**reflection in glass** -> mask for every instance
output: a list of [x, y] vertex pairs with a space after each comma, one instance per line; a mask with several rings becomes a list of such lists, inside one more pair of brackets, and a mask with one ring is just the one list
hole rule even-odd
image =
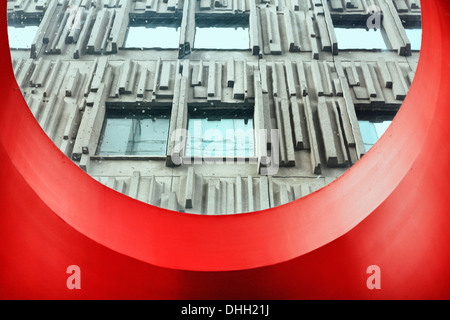
[[338, 44], [339, 49], [350, 49], [371, 50], [376, 49], [383, 50], [387, 50], [388, 48], [382, 34], [382, 30], [369, 29], [358, 27], [351, 28], [347, 28], [335, 27], [335, 33], [337, 38]]

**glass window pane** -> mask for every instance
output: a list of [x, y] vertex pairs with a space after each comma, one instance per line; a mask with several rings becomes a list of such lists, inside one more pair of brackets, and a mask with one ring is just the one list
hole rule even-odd
[[106, 122], [102, 141], [99, 150], [99, 155], [124, 155], [126, 154], [129, 142], [132, 137], [132, 131], [133, 123], [132, 119], [118, 119], [110, 118], [105, 120]]
[[375, 122], [374, 125], [377, 132], [378, 138], [382, 138], [381, 137], [387, 129], [392, 122], [393, 121], [385, 121], [381, 122]]
[[190, 156], [203, 157], [213, 156], [220, 157], [248, 157], [254, 155], [254, 146], [253, 123], [252, 119], [245, 120], [240, 118], [238, 119], [225, 119], [217, 120], [199, 119], [189, 118], [188, 128], [189, 136], [186, 147], [186, 155]]
[[422, 29], [405, 29], [407, 36], [411, 44], [411, 50], [419, 50], [421, 49], [422, 33]]
[[229, 50], [233, 49], [238, 50], [245, 50], [250, 48], [249, 35], [248, 28], [244, 27], [197, 27], [195, 37], [194, 44], [194, 48], [199, 49], [220, 49]]
[[201, 155], [205, 157], [215, 156], [220, 157], [224, 156], [223, 150], [224, 134], [224, 130], [223, 126], [226, 125], [227, 119], [212, 121], [208, 119], [202, 119], [202, 136], [200, 141], [201, 149]]
[[378, 139], [378, 137], [376, 129], [373, 123], [369, 121], [359, 121], [359, 124], [362, 136], [363, 141], [366, 151], [367, 151], [375, 144]]
[[386, 50], [388, 49], [382, 34], [380, 30], [360, 28], [345, 28], [335, 27], [335, 33], [337, 38], [338, 44], [339, 49], [354, 49], [368, 50], [379, 49]]
[[372, 147], [384, 133], [390, 125], [392, 121], [375, 122], [364, 120], [360, 120], [359, 123], [360, 128], [364, 145], [367, 152]]
[[[221, 129], [215, 126], [212, 126], [207, 129], [203, 131], [202, 149], [202, 153], [204, 157], [208, 157], [212, 156], [219, 157], [224, 157], [224, 137]], [[216, 123], [221, 121], [215, 121]]]
[[234, 119], [235, 135], [236, 139], [235, 150], [235, 155], [239, 157], [248, 157], [254, 155], [254, 140], [253, 123], [253, 119], [248, 119], [247, 122], [243, 119]]
[[223, 143], [225, 151], [225, 156], [228, 157], [232, 157], [236, 156], [236, 149], [238, 141], [237, 140], [236, 131], [236, 127], [235, 123], [236, 119], [226, 119], [226, 122], [224, 122], [223, 129], [224, 140]]
[[203, 124], [208, 121], [205, 119], [189, 119], [188, 128], [188, 134], [189, 134], [186, 145], [186, 155], [190, 156], [201, 157], [202, 155], [202, 139]]
[[8, 26], [8, 31], [9, 45], [11, 49], [30, 49], [39, 27], [37, 26]]
[[174, 27], [160, 26], [130, 26], [127, 35], [124, 46], [126, 48], [152, 48], [173, 49], [177, 49], [179, 45], [179, 28]]
[[143, 116], [128, 118], [118, 118], [116, 114], [115, 117], [106, 117], [103, 133], [98, 152], [99, 155], [106, 156], [134, 155], [151, 156], [164, 156], [166, 153], [169, 124], [169, 116], [163, 116], [154, 117], [148, 116]]
[[132, 154], [135, 155], [164, 155], [166, 151], [169, 123], [169, 118], [156, 118], [154, 119], [141, 119], [139, 122], [139, 126], [135, 133]]

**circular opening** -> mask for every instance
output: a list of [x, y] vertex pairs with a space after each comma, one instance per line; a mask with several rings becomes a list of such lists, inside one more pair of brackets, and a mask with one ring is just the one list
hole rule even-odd
[[315, 192], [342, 175], [376, 143], [395, 116], [407, 94], [414, 77], [420, 51], [421, 29], [421, 13], [419, 0], [412, 0], [401, 7], [382, 2], [381, 7], [345, 7], [337, 0], [317, 9], [305, 3], [289, 8], [260, 4], [238, 9], [216, 2], [211, 7], [185, 6], [182, 11], [167, 5], [149, 11], [142, 0], [126, 6], [76, 6], [61, 4], [56, 1], [23, 7], [20, 1], [8, 1], [8, 33], [14, 72], [21, 91], [35, 118], [55, 145], [89, 175], [108, 187], [143, 202], [171, 210], [197, 214], [220, 215], [258, 211], [282, 205]]

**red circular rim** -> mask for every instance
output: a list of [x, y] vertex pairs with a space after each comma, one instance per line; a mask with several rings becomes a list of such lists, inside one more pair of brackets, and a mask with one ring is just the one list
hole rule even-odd
[[[441, 258], [427, 263], [439, 267], [450, 258], [441, 240], [449, 240], [442, 229], [449, 226], [447, 194], [449, 190], [445, 177], [450, 174], [448, 156], [450, 152], [446, 137], [450, 132], [446, 124], [449, 114], [450, 90], [449, 86], [450, 68], [447, 57], [450, 47], [450, 38], [446, 27], [449, 14], [448, 1], [423, 1], [422, 8], [424, 35], [420, 61], [412, 87], [401, 109], [390, 127], [376, 145], [356, 164], [335, 182], [308, 196], [284, 205], [258, 212], [223, 216], [204, 216], [172, 212], [133, 200], [98, 183], [83, 172], [57, 149], [41, 129], [30, 112], [18, 88], [12, 71], [8, 44], [5, 11], [6, 1], [2, 1], [3, 13], [0, 46], [2, 57], [1, 66], [4, 71], [0, 84], [3, 101], [0, 111], [0, 139], [2, 186], [2, 211], [19, 213], [29, 210], [45, 215], [55, 215], [80, 234], [114, 252], [161, 268], [196, 271], [228, 271], [250, 269], [275, 265], [309, 255], [322, 254], [325, 262], [330, 246], [337, 246], [344, 255], [351, 241], [353, 251], [357, 246], [369, 256], [371, 243], [385, 243], [389, 249], [383, 253], [371, 253], [380, 259], [388, 255], [390, 259], [402, 250], [421, 249], [417, 241], [439, 237], [435, 247]], [[418, 224], [411, 225], [408, 220], [413, 211]], [[19, 199], [14, 189], [15, 184], [22, 193]], [[27, 198], [40, 199], [40, 203], [30, 201], [26, 204]], [[15, 237], [13, 230], [3, 236]], [[394, 236], [392, 229], [394, 225], [399, 228]]]

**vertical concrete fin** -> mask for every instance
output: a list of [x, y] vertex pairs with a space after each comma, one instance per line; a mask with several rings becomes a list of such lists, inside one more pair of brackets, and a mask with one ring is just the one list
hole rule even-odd
[[128, 194], [131, 198], [137, 199], [139, 188], [141, 175], [140, 171], [134, 171], [132, 174], [131, 178], [129, 191]]

